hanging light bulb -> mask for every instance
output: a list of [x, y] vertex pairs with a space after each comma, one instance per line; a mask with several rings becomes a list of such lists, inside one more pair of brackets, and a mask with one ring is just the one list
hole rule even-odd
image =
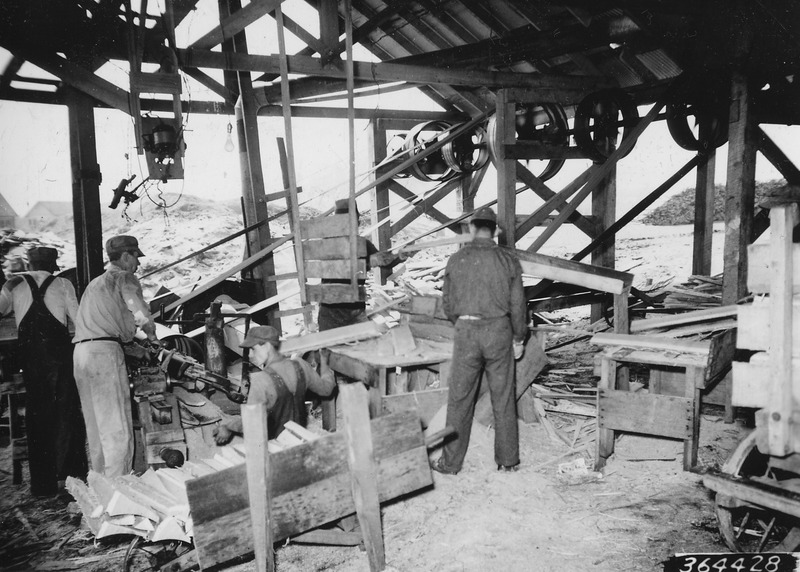
[[235, 148], [232, 139], [232, 124], [228, 121], [227, 128], [227, 134], [226, 141], [224, 146], [224, 150], [228, 152], [233, 152]]

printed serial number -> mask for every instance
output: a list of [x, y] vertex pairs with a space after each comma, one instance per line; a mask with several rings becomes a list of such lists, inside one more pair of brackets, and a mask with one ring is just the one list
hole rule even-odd
[[664, 562], [664, 572], [793, 572], [798, 569], [798, 554], [786, 553], [772, 553], [740, 554], [689, 554], [677, 555]]

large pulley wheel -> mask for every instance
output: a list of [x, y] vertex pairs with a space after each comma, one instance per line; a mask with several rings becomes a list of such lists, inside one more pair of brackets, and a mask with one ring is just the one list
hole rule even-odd
[[666, 112], [666, 120], [669, 131], [674, 140], [680, 147], [692, 151], [706, 152], [719, 147], [726, 143], [728, 138], [728, 111], [724, 106], [707, 103], [681, 102], [673, 102], [668, 105]]
[[[518, 105], [515, 111], [515, 129], [517, 141], [532, 141], [550, 145], [567, 147], [569, 143], [569, 129], [566, 113], [561, 105], [553, 103], [531, 104]], [[553, 177], [558, 173], [565, 163], [564, 159], [527, 160], [526, 165], [540, 180], [544, 181]], [[499, 150], [496, 115], [492, 115], [489, 119], [487, 127], [487, 137], [489, 144], [490, 159], [496, 164]]]
[[199, 569], [195, 559], [180, 558], [192, 550], [192, 544], [176, 541], [169, 541], [150, 543], [137, 536], [130, 544], [124, 556], [123, 572], [161, 572], [165, 570], [180, 572]]
[[[792, 516], [742, 502], [727, 495], [717, 493], [715, 498], [716, 512], [720, 532], [727, 546], [734, 552], [794, 552], [800, 547], [800, 519]], [[739, 477], [768, 481], [778, 486], [791, 487], [796, 490], [800, 480], [799, 475], [770, 465], [770, 457], [761, 453], [756, 447], [756, 433], [752, 432], [739, 444], [734, 452], [722, 467], [724, 473]]]
[[487, 141], [486, 130], [480, 126], [476, 126], [475, 128], [451, 140], [442, 147], [442, 154], [448, 166], [458, 173], [466, 173], [478, 171], [484, 167], [489, 159], [489, 152]]
[[[407, 133], [403, 149], [408, 152], [409, 158], [420, 154], [436, 142], [443, 133], [451, 128], [451, 124], [443, 121], [432, 121], [418, 124]], [[439, 182], [448, 180], [457, 174], [455, 170], [449, 166], [442, 153], [441, 149], [413, 163], [408, 170], [412, 176], [422, 181], [431, 182]]]
[[595, 162], [602, 163], [617, 149], [622, 142], [630, 136], [631, 132], [638, 122], [639, 116], [635, 102], [624, 92], [617, 89], [609, 89], [592, 93], [585, 97], [576, 108], [574, 123], [574, 134], [576, 145], [582, 150], [584, 154]]

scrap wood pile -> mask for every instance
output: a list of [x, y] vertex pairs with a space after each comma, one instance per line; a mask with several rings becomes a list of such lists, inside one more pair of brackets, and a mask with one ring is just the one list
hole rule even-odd
[[[136, 535], [151, 541], [173, 540], [191, 543], [193, 536], [193, 527], [186, 490], [187, 481], [221, 471], [245, 463], [245, 445], [240, 441], [224, 447], [218, 447], [213, 457], [188, 461], [178, 468], [149, 469], [141, 475], [123, 475], [111, 479], [91, 470], [86, 483], [70, 476], [66, 483], [67, 490], [75, 499], [91, 532], [98, 539], [113, 535]], [[278, 437], [268, 442], [268, 450], [271, 454], [321, 437], [294, 422], [287, 422]]]
[[695, 275], [689, 277], [686, 282], [676, 285], [666, 285], [659, 290], [647, 293], [652, 299], [664, 293], [663, 307], [678, 310], [691, 310], [717, 307], [722, 304], [722, 274], [711, 277]]

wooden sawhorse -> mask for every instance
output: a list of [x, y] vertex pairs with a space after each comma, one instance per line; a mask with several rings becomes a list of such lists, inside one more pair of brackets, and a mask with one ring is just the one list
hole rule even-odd
[[[706, 341], [689, 341], [658, 337], [614, 334], [598, 334], [592, 338], [592, 344], [606, 346], [601, 355], [601, 379], [598, 387], [597, 444], [595, 469], [601, 469], [614, 451], [615, 430], [684, 440], [684, 470], [688, 470], [697, 464], [701, 397], [708, 381], [715, 378], [732, 356], [730, 338], [724, 336]], [[654, 366], [651, 371], [667, 368], [683, 370], [682, 395], [669, 395], [662, 392], [658, 378], [652, 375], [649, 393], [625, 391], [617, 389], [616, 376], [617, 364], [637, 363]]]

